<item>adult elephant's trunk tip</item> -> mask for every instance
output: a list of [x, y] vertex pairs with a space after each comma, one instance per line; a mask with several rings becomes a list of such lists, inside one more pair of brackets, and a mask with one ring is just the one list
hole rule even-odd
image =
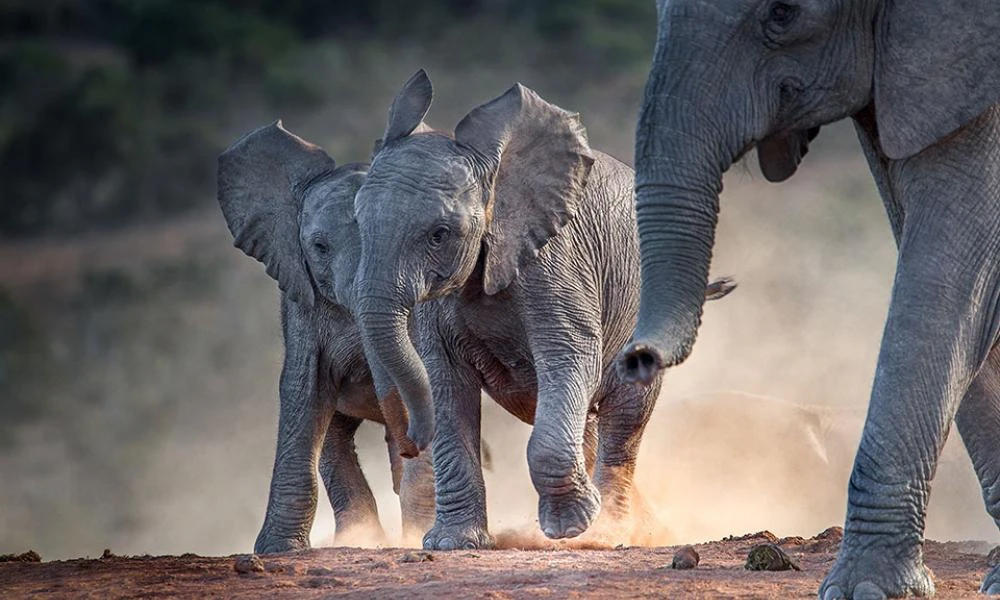
[[637, 385], [649, 385], [654, 381], [658, 373], [667, 366], [662, 353], [654, 346], [641, 342], [631, 342], [619, 355], [617, 359], [617, 367], [619, 374], [625, 382]]

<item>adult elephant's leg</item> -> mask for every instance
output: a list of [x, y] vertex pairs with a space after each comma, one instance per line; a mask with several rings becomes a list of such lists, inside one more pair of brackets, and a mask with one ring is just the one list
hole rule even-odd
[[[996, 157], [997, 132], [995, 118], [987, 114], [950, 139], [889, 167], [889, 189], [903, 201], [905, 216], [899, 241], [899, 256], [893, 292], [879, 357], [868, 416], [850, 481], [845, 536], [836, 563], [821, 587], [821, 598], [898, 596], [933, 594], [934, 587], [922, 560], [922, 540], [930, 482], [956, 409], [996, 339], [1000, 260], [1000, 171]], [[967, 157], [984, 157], [973, 164]]]
[[[983, 490], [983, 496], [987, 510], [1000, 528], [1000, 345], [993, 348], [986, 363], [980, 371], [962, 402], [956, 415], [959, 432], [971, 458]], [[981, 589], [983, 593], [1000, 594], [1000, 564], [987, 574]]]
[[[633, 480], [640, 443], [660, 389], [660, 379], [650, 386], [637, 387], [616, 381], [607, 395], [599, 404], [599, 427], [598, 452], [594, 478], [602, 499], [601, 521], [608, 519], [609, 526], [626, 521], [632, 516], [633, 500]], [[617, 379], [617, 371], [612, 371], [606, 375]]]
[[465, 363], [458, 364], [448, 359], [450, 353], [444, 349], [440, 340], [424, 338], [424, 360], [431, 382], [434, 407], [435, 431], [432, 450], [434, 486], [436, 492], [434, 525], [423, 537], [423, 548], [430, 550], [492, 548], [496, 541], [488, 532], [485, 488], [481, 460], [481, 388], [475, 371]]
[[376, 501], [359, 463], [355, 448], [354, 437], [363, 420], [338, 413], [334, 413], [324, 443], [320, 459], [319, 470], [334, 512], [335, 524], [335, 544], [340, 545], [354, 545], [380, 543], [386, 538], [379, 521]]
[[265, 519], [254, 546], [256, 553], [275, 553], [309, 548], [309, 535], [315, 514], [318, 490], [316, 474], [318, 455], [333, 410], [332, 403], [322, 400], [318, 389], [317, 352], [311, 347], [288, 345], [279, 386], [280, 403], [278, 441]]

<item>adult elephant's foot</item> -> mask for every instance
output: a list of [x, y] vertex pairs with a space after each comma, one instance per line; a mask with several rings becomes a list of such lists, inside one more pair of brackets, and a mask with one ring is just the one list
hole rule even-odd
[[585, 532], [591, 525], [601, 508], [601, 498], [599, 492], [585, 477], [584, 480], [569, 491], [558, 494], [539, 494], [539, 524], [544, 534], [551, 539], [574, 538]]
[[980, 589], [980, 592], [984, 594], [991, 595], [1000, 596], [1000, 565], [996, 565], [988, 572]]
[[444, 525], [437, 523], [423, 536], [423, 548], [427, 550], [491, 549], [495, 547], [495, 541], [492, 535], [488, 533], [485, 525]]
[[820, 587], [819, 594], [820, 600], [852, 599], [857, 600], [880, 600], [890, 598], [900, 598], [908, 596], [929, 597], [934, 595], [935, 587], [929, 570], [924, 565], [919, 551], [903, 553], [889, 545], [883, 545], [862, 547], [845, 538], [836, 562]]

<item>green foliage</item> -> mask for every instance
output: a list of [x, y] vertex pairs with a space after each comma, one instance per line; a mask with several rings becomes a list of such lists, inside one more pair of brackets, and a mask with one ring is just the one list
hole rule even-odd
[[[0, 236], [79, 231], [167, 215], [205, 202], [213, 196], [215, 159], [234, 133], [228, 125], [238, 111], [317, 106], [324, 100], [323, 79], [306, 72], [298, 57], [310, 51], [318, 39], [332, 39], [345, 46], [415, 44], [465, 61], [487, 61], [505, 41], [504, 28], [531, 33], [559, 50], [553, 61], [571, 59], [597, 76], [599, 68], [616, 68], [644, 57], [652, 45], [656, 9], [652, 0], [434, 0], [418, 3], [399, 0], [124, 0], [0, 0], [0, 6], [0, 108]], [[475, 21], [463, 49], [439, 47], [449, 35]]]

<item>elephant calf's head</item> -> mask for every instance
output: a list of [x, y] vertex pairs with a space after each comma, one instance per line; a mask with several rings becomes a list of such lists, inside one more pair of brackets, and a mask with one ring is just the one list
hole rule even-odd
[[267, 273], [277, 281], [280, 289], [296, 302], [314, 305], [317, 291], [323, 299], [350, 308], [353, 304], [353, 280], [359, 253], [358, 231], [354, 218], [354, 195], [363, 182], [367, 166], [355, 163], [339, 167], [322, 149], [288, 132], [279, 121], [249, 133], [236, 142], [220, 156], [218, 172], [218, 199], [237, 247], [265, 265]]

